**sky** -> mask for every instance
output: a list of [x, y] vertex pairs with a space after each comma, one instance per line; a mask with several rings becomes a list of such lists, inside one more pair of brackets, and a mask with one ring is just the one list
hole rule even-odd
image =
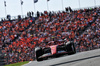
[[[79, 1], [80, 1], [80, 8], [87, 7], [92, 7], [96, 5], [97, 6], [99, 6], [100, 4], [100, 0], [54, 0], [50, 0], [48, 3], [49, 12], [50, 11], [60, 11], [65, 9], [65, 7], [69, 7], [69, 6], [73, 9], [79, 8]], [[35, 12], [38, 11], [42, 12], [47, 10], [47, 0], [38, 0], [38, 2], [34, 4], [33, 2], [33, 0], [21, 0], [24, 2], [22, 6], [23, 14], [24, 15], [28, 14], [27, 13], [27, 12], [32, 11], [34, 12], [35, 11]], [[6, 9], [6, 13], [12, 15], [10, 16], [14, 16], [21, 15], [22, 14], [21, 7], [21, 5], [20, 0], [5, 0], [6, 2], [6, 6], [7, 4]], [[0, 18], [5, 17], [6, 17], [5, 11], [4, 0], [0, 0]], [[62, 1], [63, 3], [63, 9], [62, 6]], [[34, 6], [35, 4], [35, 9], [34, 11]]]

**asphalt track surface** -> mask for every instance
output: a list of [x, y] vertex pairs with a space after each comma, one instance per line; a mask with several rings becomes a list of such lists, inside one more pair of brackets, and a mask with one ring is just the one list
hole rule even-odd
[[96, 50], [87, 51], [74, 54], [75, 55], [68, 55], [56, 58], [54, 58], [46, 60], [40, 62], [34, 61], [32, 61], [27, 64], [23, 65], [24, 66], [100, 66], [100, 49], [96, 49]]

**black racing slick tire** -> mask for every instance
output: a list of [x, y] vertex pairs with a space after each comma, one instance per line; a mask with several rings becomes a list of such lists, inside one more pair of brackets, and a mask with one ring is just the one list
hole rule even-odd
[[38, 61], [42, 61], [44, 59], [42, 58], [38, 58], [43, 55], [42, 48], [40, 47], [36, 47], [35, 49], [36, 57], [37, 62]]
[[66, 50], [68, 53], [68, 55], [75, 54], [76, 52], [75, 45], [74, 47], [74, 42], [72, 41], [70, 41], [66, 43]]

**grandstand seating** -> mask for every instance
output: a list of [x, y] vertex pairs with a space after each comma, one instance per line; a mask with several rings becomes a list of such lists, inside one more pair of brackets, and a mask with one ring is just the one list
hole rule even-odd
[[100, 48], [100, 37], [99, 39], [100, 35], [100, 12], [97, 14], [98, 16], [94, 23], [85, 31], [84, 32], [82, 35], [77, 38], [76, 37], [77, 46], [78, 44], [77, 48], [80, 49], [79, 51], [91, 50], [92, 49]]
[[[57, 13], [53, 12], [47, 13], [49, 12], [44, 12], [39, 18], [34, 21], [33, 18], [30, 18], [18, 20], [17, 19], [13, 21], [5, 21], [1, 23], [0, 24], [0, 30], [1, 38], [0, 43], [3, 47], [3, 48], [2, 52], [4, 53], [6, 58], [7, 58], [7, 64], [19, 62], [25, 61], [36, 60], [34, 59], [35, 57], [34, 49], [36, 46], [40, 46], [43, 47], [51, 45], [51, 44], [48, 43], [51, 41], [62, 40], [66, 38], [67, 41], [73, 40], [76, 44], [76, 49], [80, 51], [84, 51], [93, 49], [98, 48], [100, 47], [100, 26], [100, 12], [99, 14], [100, 8], [93, 8], [91, 9], [85, 9], [77, 10], [70, 12], [59, 12]], [[89, 36], [92, 35], [92, 37]]]

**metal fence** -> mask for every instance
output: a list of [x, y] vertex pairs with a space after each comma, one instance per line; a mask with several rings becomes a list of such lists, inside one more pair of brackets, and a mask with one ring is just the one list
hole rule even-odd
[[[85, 7], [77, 8], [72, 8], [72, 10], [76, 10], [85, 9], [91, 8], [100, 7], [100, 5], [96, 5], [98, 6]], [[11, 20], [16, 19], [18, 19], [18, 16], [11, 16]], [[7, 20], [7, 18], [5, 17], [0, 17], [0, 22], [3, 18], [3, 20]], [[27, 15], [21, 15], [21, 18], [23, 18], [27, 17]], [[58, 13], [59, 11], [50, 11], [53, 12]], [[37, 14], [32, 15], [35, 17], [37, 17]], [[65, 11], [63, 10], [59, 10], [61, 11], [59, 12]], [[40, 13], [42, 13], [41, 11]]]

